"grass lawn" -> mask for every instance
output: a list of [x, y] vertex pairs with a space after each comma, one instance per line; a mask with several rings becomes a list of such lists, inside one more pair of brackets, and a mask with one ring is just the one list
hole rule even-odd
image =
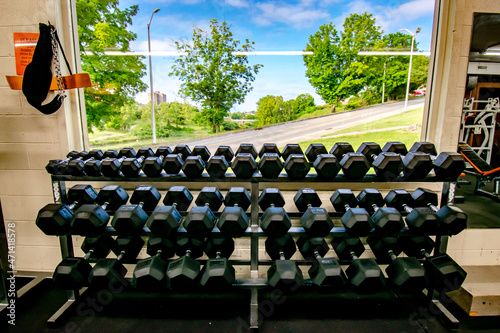
[[386, 142], [393, 141], [399, 141], [405, 143], [407, 147], [411, 147], [413, 143], [420, 140], [421, 126], [418, 126], [414, 131], [409, 131], [405, 128], [398, 130], [363, 133], [362, 132], [367, 130], [380, 129], [401, 126], [409, 126], [413, 124], [421, 124], [423, 112], [423, 108], [419, 108], [398, 115], [389, 117], [367, 124], [359, 125], [344, 129], [327, 135], [357, 132], [361, 132], [360, 134], [348, 135], [332, 138], [323, 138], [311, 141], [299, 142], [301, 148], [305, 151], [311, 143], [323, 143], [328, 150], [337, 142], [349, 142], [355, 150], [364, 142], [376, 142], [383, 146]]

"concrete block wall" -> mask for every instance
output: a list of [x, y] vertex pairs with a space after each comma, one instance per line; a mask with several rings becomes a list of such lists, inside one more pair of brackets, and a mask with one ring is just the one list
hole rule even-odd
[[[50, 178], [44, 168], [49, 159], [59, 158], [67, 153], [70, 147], [80, 148], [78, 142], [69, 142], [67, 129], [68, 111], [75, 99], [70, 95], [61, 109], [52, 115], [44, 115], [28, 104], [22, 92], [10, 89], [4, 75], [16, 75], [13, 36], [13, 32], [38, 32], [38, 22], [57, 24], [62, 19], [55, 14], [59, 12], [63, 14], [68, 10], [60, 9], [60, 1], [46, 0], [20, 0], [16, 1], [3, 1], [0, 13], [0, 85], [0, 155], [0, 198], [6, 223], [16, 222], [16, 269], [21, 270], [51, 271], [60, 259], [59, 243], [57, 238], [45, 236], [34, 224], [38, 210], [47, 203], [53, 201]], [[67, 40], [62, 39], [63, 45], [70, 45]], [[50, 94], [47, 100], [51, 99]]]

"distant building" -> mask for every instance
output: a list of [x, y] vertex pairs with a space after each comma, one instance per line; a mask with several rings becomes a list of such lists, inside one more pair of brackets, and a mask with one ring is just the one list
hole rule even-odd
[[[167, 98], [166, 94], [160, 93], [159, 91], [155, 91], [153, 94], [153, 100], [155, 105], [158, 105], [162, 103], [166, 103], [167, 102]], [[152, 94], [148, 93], [149, 99], [150, 102], [151, 100], [151, 95]]]

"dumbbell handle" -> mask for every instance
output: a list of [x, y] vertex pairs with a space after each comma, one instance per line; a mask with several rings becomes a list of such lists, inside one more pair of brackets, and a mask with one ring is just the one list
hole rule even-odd
[[121, 260], [122, 260], [126, 253], [126, 251], [124, 250], [122, 250], [119, 255], [118, 255], [116, 260], [120, 261]]
[[408, 213], [410, 213], [414, 210], [405, 203], [403, 203], [402, 206], [404, 210]]
[[347, 204], [344, 204], [344, 207], [346, 212], [352, 209], [349, 204], [345, 203]]
[[350, 254], [352, 259], [355, 260], [359, 259], [359, 258], [352, 249], [351, 251], [350, 249]]
[[420, 248], [420, 250], [422, 254], [425, 258], [430, 258], [431, 256], [426, 250], [422, 248], [421, 250]]
[[435, 212], [438, 212], [439, 210], [439, 208], [438, 208], [433, 204], [429, 202], [428, 201], [427, 206]]
[[318, 260], [322, 259], [323, 257], [319, 254], [318, 250], [315, 250], [314, 253], [315, 258]]
[[382, 208], [380, 207], [374, 203], [374, 204], [371, 205], [375, 212], [376, 212]]
[[162, 250], [160, 249], [158, 250], [157, 251], [157, 252], [155, 256], [158, 257], [160, 257], [162, 252]]
[[85, 254], [84, 259], [86, 261], [88, 261], [94, 251], [93, 247], [92, 249], [91, 249]]
[[286, 258], [283, 250], [280, 250], [279, 255], [280, 259], [278, 260], [286, 260]]
[[74, 202], [66, 206], [71, 210], [75, 210], [73, 209], [78, 205], [78, 201], [74, 201]]
[[392, 261], [393, 260], [397, 259], [397, 257], [395, 253], [394, 253], [392, 249], [390, 249], [389, 248], [388, 253], [390, 257]]

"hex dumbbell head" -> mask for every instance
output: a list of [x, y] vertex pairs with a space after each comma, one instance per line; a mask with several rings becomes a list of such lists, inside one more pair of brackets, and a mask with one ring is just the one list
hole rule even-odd
[[404, 156], [408, 153], [408, 151], [405, 144], [401, 142], [388, 142], [383, 146], [382, 151], [383, 152], [393, 152], [401, 155]]
[[277, 178], [283, 170], [283, 164], [278, 153], [264, 153], [260, 158], [258, 167], [261, 174], [265, 178]]
[[136, 187], [130, 199], [130, 204], [142, 204], [142, 208], [147, 212], [153, 211], [159, 202], [161, 197], [161, 195], [157, 189], [153, 186], [149, 185], [143, 185]]
[[182, 215], [178, 211], [175, 206], [158, 206], [152, 213], [148, 218], [146, 225], [155, 236], [165, 237], [169, 237], [177, 232], [177, 230], [180, 225], [182, 221]]
[[329, 178], [335, 178], [341, 169], [339, 162], [335, 155], [331, 154], [318, 154], [313, 164], [313, 168], [314, 167], [319, 177], [328, 179]]
[[118, 158], [122, 157], [131, 158], [136, 156], [137, 155], [136, 151], [132, 148], [121, 148], [118, 154]]
[[302, 212], [306, 211], [309, 206], [314, 207], [320, 207], [322, 203], [321, 198], [320, 200], [319, 196], [315, 190], [311, 188], [303, 188], [298, 191], [294, 197], [294, 202], [298, 210]]
[[167, 269], [167, 275], [169, 279], [171, 289], [178, 291], [192, 291], [194, 287], [198, 284], [200, 269], [201, 265], [195, 259], [203, 255], [203, 248], [204, 244], [203, 240], [195, 238], [186, 237], [186, 235], [178, 235], [176, 252], [180, 258], [170, 262]]
[[203, 160], [206, 163], [209, 159], [211, 155], [211, 154], [207, 147], [205, 146], [199, 145], [201, 146], [195, 146], [192, 151], [191, 154], [191, 156], [200, 156]]
[[304, 213], [301, 218], [301, 224], [306, 232], [311, 236], [316, 237], [324, 237], [328, 235], [331, 230], [334, 226], [333, 222], [325, 208], [317, 207], [308, 207]]
[[329, 153], [335, 155], [339, 161], [344, 157], [344, 155], [350, 152], [354, 152], [352, 145], [348, 143], [343, 142], [339, 142], [334, 144]]
[[323, 154], [327, 154], [328, 152], [323, 144], [319, 143], [313, 143], [309, 145], [309, 146], [306, 150], [305, 154], [309, 162], [311, 162], [311, 163], [315, 161], [318, 155]]
[[184, 186], [172, 186], [168, 191], [165, 196], [163, 201], [164, 205], [168, 206], [175, 205], [178, 211], [186, 211], [190, 205], [193, 199], [193, 196], [188, 189]]
[[251, 198], [249, 192], [243, 187], [231, 187], [226, 194], [225, 198], [224, 199], [224, 203], [226, 207], [231, 206], [236, 206], [236, 205], [240, 207], [245, 211], [250, 207], [251, 202]]
[[373, 162], [372, 166], [374, 169], [378, 177], [385, 181], [392, 181], [398, 177], [403, 169], [403, 163], [400, 155], [396, 153], [390, 152], [381, 152]]
[[148, 158], [146, 157], [151, 157], [155, 156], [155, 154], [151, 148], [147, 147], [141, 147], [137, 152], [136, 157], [143, 157]]
[[[55, 285], [61, 288], [71, 290], [76, 290], [88, 285], [88, 278], [92, 268], [88, 261], [83, 258], [76, 258], [68, 257], [61, 261], [54, 271], [53, 278]], [[82, 249], [86, 254], [92, 250], [92, 252], [89, 258], [102, 258], [106, 257], [114, 246], [114, 240], [109, 234], [103, 234], [92, 238], [86, 237], [82, 245]]]
[[422, 152], [434, 156], [438, 155], [434, 144], [429, 142], [415, 142], [409, 150], [409, 152]]
[[360, 179], [364, 177], [368, 171], [370, 167], [368, 162], [365, 156], [360, 153], [356, 153], [350, 152], [346, 153], [339, 163], [343, 171], [344, 176], [350, 179]]
[[259, 197], [259, 207], [264, 211], [268, 208], [272, 206], [281, 207], [283, 207], [285, 203], [284, 197], [283, 196], [278, 188], [265, 188], [261, 193]]
[[241, 143], [236, 152], [236, 155], [243, 154], [248, 154], [252, 155], [253, 158], [256, 159], [258, 155], [254, 145], [249, 143]]
[[[289, 154], [285, 162], [285, 170], [289, 178], [294, 179], [302, 179], [306, 177], [310, 170], [310, 165], [306, 158], [303, 154]], [[284, 156], [282, 151], [283, 158]]]
[[267, 153], [274, 153], [279, 155], [277, 156], [281, 156], [279, 149], [275, 143], [264, 143], [262, 147], [259, 152], [258, 156], [259, 156], [261, 159], [263, 155]]
[[[276, 260], [268, 270], [267, 275], [269, 285], [286, 293], [292, 293], [297, 291], [302, 286], [304, 281], [302, 272], [295, 261], [288, 260], [291, 256], [296, 251], [295, 244], [290, 236], [286, 235], [285, 237], [275, 239], [271, 238], [266, 238], [266, 250], [272, 259]], [[280, 253], [284, 256], [285, 260], [281, 260]]]
[[161, 176], [163, 160], [159, 157], [154, 156], [152, 157], [147, 157], [142, 164], [142, 169], [144, 173], [147, 177], [159, 177]]
[[229, 288], [235, 282], [235, 270], [228, 260], [228, 259], [234, 250], [234, 241], [230, 238], [220, 234], [212, 234], [207, 240], [205, 246], [205, 252], [210, 259], [208, 260], [201, 273], [200, 284], [201, 285], [211, 291], [217, 291]]
[[371, 165], [374, 161], [376, 156], [380, 154], [382, 151], [380, 145], [374, 142], [363, 142], [357, 150], [356, 152], [359, 153], [363, 154]]
[[291, 226], [291, 221], [288, 215], [285, 210], [281, 207], [272, 206], [267, 208], [261, 217], [261, 221], [260, 225], [264, 232], [268, 237], [282, 237], [287, 233]]
[[207, 173], [213, 178], [222, 178], [224, 177], [226, 172], [229, 167], [229, 165], [226, 159], [223, 155], [215, 155], [207, 162], [206, 167]]
[[189, 156], [191, 155], [191, 150], [188, 145], [182, 144], [178, 144], [180, 145], [176, 145], [173, 150], [173, 154], [180, 154], [182, 159], [183, 160], [184, 160]]
[[117, 150], [109, 149], [104, 152], [103, 159], [106, 158], [118, 158], [118, 156], [119, 154]]
[[155, 156], [159, 157], [161, 156], [165, 156], [171, 154], [172, 154], [172, 149], [170, 147], [166, 146], [161, 146], [157, 148], [155, 152]]
[[121, 164], [120, 169], [124, 176], [129, 178], [138, 177], [141, 170], [142, 166], [141, 160], [138, 159], [134, 157], [132, 158], [125, 158]]
[[420, 179], [425, 178], [432, 169], [432, 162], [431, 158], [429, 154], [422, 152], [419, 151], [415, 152], [409, 152], [403, 159], [403, 174], [405, 179]]
[[[366, 236], [373, 228], [373, 223], [369, 213], [363, 208], [355, 208], [358, 203], [354, 194], [350, 189], [337, 189], [330, 199], [331, 202], [337, 212], [346, 212], [341, 216], [341, 221], [345, 228], [347, 233], [352, 237]], [[351, 208], [347, 209], [346, 210], [347, 206]]]
[[281, 153], [281, 155], [284, 161], [286, 161], [290, 155], [294, 154], [299, 155], [304, 155], [303, 151], [300, 146], [301, 145], [295, 144], [287, 144], [283, 149]]
[[[385, 286], [386, 282], [385, 278], [383, 274], [375, 260], [370, 258], [371, 259], [354, 259], [351, 265], [347, 268], [346, 273], [352, 286], [355, 288], [356, 292], [363, 294], [370, 294], [380, 291]], [[351, 251], [358, 257], [364, 250], [364, 246], [359, 239], [347, 239], [339, 240], [338, 237], [334, 237], [332, 244], [333, 248], [341, 259], [347, 255], [351, 256]]]
[[215, 156], [224, 156], [226, 161], [229, 163], [231, 162], [234, 156], [234, 153], [231, 147], [229, 146], [223, 145], [218, 147], [214, 155]]
[[182, 168], [184, 161], [182, 157], [182, 154], [170, 154], [166, 155], [163, 161], [162, 167], [166, 174], [170, 174], [174, 175], [179, 173]]
[[168, 279], [166, 274], [167, 264], [166, 259], [174, 255], [174, 242], [164, 238], [154, 237], [150, 237], [148, 241], [147, 253], [152, 257], [144, 259], [138, 261], [133, 272], [132, 285], [139, 290], [147, 293], [163, 291], [167, 289], [168, 283]]
[[188, 156], [184, 161], [183, 165], [182, 166], [182, 170], [186, 176], [186, 177], [191, 178], [200, 178], [205, 168], [205, 163], [202, 158], [201, 156]]
[[297, 246], [305, 259], [315, 258], [316, 262], [311, 267], [308, 272], [312, 283], [324, 292], [336, 292], [342, 288], [347, 281], [347, 278], [336, 258], [316, 258], [315, 252], [317, 251], [318, 255], [322, 257], [327, 253], [329, 249], [328, 245], [324, 239], [317, 237], [312, 238], [300, 236], [297, 242]]
[[240, 207], [225, 207], [221, 214], [217, 223], [217, 227], [225, 236], [230, 237], [241, 237], [244, 233], [249, 224], [249, 219], [247, 215], [244, 210]]
[[465, 161], [463, 156], [459, 153], [452, 152], [448, 153], [442, 152], [436, 158], [433, 163], [433, 168], [437, 178], [441, 180], [451, 181], [455, 181], [461, 174], [465, 169]]
[[208, 205], [212, 211], [218, 211], [224, 202], [224, 198], [221, 192], [215, 187], [203, 187], [200, 192], [195, 202], [196, 206], [203, 206]]
[[[371, 217], [373, 224], [377, 231], [388, 235], [396, 233], [400, 231], [404, 228], [404, 221], [399, 211], [393, 207], [382, 207], [385, 203], [384, 199], [378, 190], [367, 188], [369, 189], [364, 189], [358, 194], [357, 199], [360, 206], [373, 213]], [[378, 206], [378, 210], [375, 211], [374, 206]]]
[[101, 160], [93, 159], [95, 160], [90, 160], [86, 162], [83, 169], [86, 175], [92, 177], [97, 177], [102, 175], [101, 171]]
[[215, 225], [216, 220], [215, 216], [208, 206], [196, 206], [192, 207], [185, 219], [183, 225], [186, 230], [190, 236], [197, 237], [207, 237]]
[[237, 152], [236, 156], [233, 160], [231, 166], [232, 169], [237, 178], [246, 179], [250, 179], [253, 175], [257, 169], [257, 164], [254, 157], [252, 153], [247, 153]]

